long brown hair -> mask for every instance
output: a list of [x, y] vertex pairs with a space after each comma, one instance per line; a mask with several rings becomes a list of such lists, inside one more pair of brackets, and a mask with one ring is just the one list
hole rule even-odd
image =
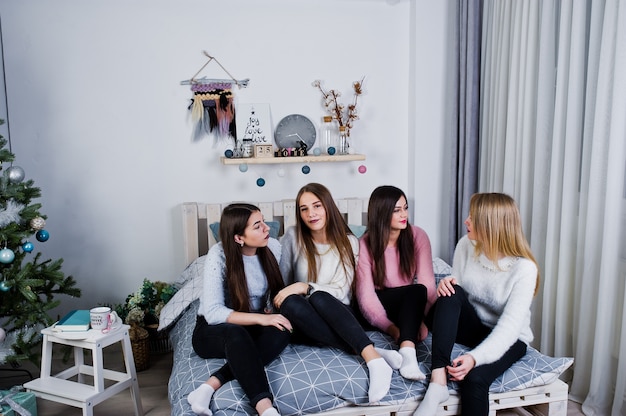
[[470, 200], [470, 218], [476, 237], [475, 254], [479, 255], [482, 253], [496, 264], [500, 255], [526, 258], [534, 262], [538, 269], [535, 291], [535, 295], [539, 287], [540, 278], [539, 267], [524, 234], [521, 222], [521, 216], [515, 201], [508, 195], [501, 193], [478, 193], [473, 195]]
[[[385, 185], [377, 187], [370, 196], [368, 207], [368, 221], [366, 239], [367, 246], [374, 264], [373, 277], [375, 286], [382, 288], [386, 276], [385, 251], [389, 240], [392, 218], [396, 204], [402, 196], [408, 202], [404, 192], [397, 187]], [[410, 282], [415, 274], [416, 268], [415, 247], [412, 228], [407, 220], [407, 227], [400, 231], [396, 246], [400, 261], [400, 269], [406, 280]]]
[[318, 183], [309, 183], [301, 188], [298, 193], [296, 199], [296, 215], [298, 219], [296, 226], [299, 246], [303, 249], [307, 259], [308, 268], [309, 272], [308, 277], [309, 281], [316, 282], [318, 270], [317, 259], [318, 253], [312, 237], [311, 231], [302, 219], [300, 212], [300, 201], [303, 194], [309, 192], [318, 197], [326, 212], [326, 222], [325, 231], [327, 240], [331, 247], [337, 250], [339, 254], [341, 263], [345, 269], [348, 265], [354, 273], [356, 265], [353, 250], [348, 236], [353, 234], [347, 224], [340, 212], [330, 192], [325, 186]]
[[[226, 260], [226, 281], [232, 309], [242, 312], [250, 312], [249, 293], [245, 273], [243, 260], [242, 247], [236, 243], [234, 237], [238, 235], [244, 235], [251, 213], [260, 211], [258, 207], [245, 203], [236, 203], [229, 205], [223, 210], [220, 221], [219, 233]], [[257, 248], [256, 253], [267, 278], [270, 294], [271, 300], [284, 285], [276, 258], [268, 246]]]

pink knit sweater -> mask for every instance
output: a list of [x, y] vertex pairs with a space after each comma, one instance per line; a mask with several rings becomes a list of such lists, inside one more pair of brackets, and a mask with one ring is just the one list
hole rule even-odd
[[[385, 310], [378, 298], [375, 291], [380, 288], [374, 287], [373, 276], [373, 261], [367, 247], [368, 235], [366, 234], [360, 239], [360, 246], [356, 279], [356, 295], [363, 315], [370, 324], [384, 332], [392, 323], [388, 318]], [[425, 313], [427, 313], [437, 299], [430, 241], [425, 231], [419, 227], [412, 225], [415, 247], [415, 255], [417, 262], [417, 283], [423, 284], [427, 288], [428, 298]], [[392, 288], [415, 283], [413, 277], [403, 275], [400, 269], [399, 253], [395, 247], [387, 247], [385, 254], [386, 275], [384, 282], [384, 288]]]

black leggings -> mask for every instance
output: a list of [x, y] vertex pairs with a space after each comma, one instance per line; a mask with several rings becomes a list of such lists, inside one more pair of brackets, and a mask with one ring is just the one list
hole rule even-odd
[[289, 319], [294, 328], [294, 342], [319, 346], [329, 346], [341, 349], [352, 354], [360, 354], [365, 347], [373, 344], [353, 314], [352, 309], [327, 292], [321, 291], [316, 291], [307, 298], [301, 295], [290, 295], [283, 302], [280, 309], [282, 315]]
[[[455, 295], [439, 297], [436, 303], [433, 318], [432, 341], [432, 369], [441, 368], [450, 364], [451, 354], [455, 341], [472, 349], [479, 344], [490, 334], [492, 329], [483, 324], [473, 306], [469, 301], [465, 292], [462, 287], [454, 285]], [[461, 405], [462, 415], [469, 415], [473, 416], [489, 414], [489, 389], [492, 382], [526, 354], [527, 345], [518, 339], [503, 356], [495, 362], [474, 367], [460, 383]]]
[[257, 325], [247, 326], [225, 323], [210, 326], [202, 316], [198, 316], [192, 338], [192, 345], [197, 355], [204, 359], [213, 358], [225, 358], [228, 362], [212, 375], [216, 377], [222, 385], [236, 378], [253, 406], [254, 408], [260, 400], [267, 398], [273, 401], [264, 367], [276, 358], [288, 344], [290, 339], [290, 333], [271, 326], [261, 326]]
[[412, 284], [406, 286], [377, 290], [376, 293], [387, 314], [387, 317], [399, 328], [400, 334], [398, 341], [399, 345], [404, 341], [410, 341], [417, 343], [420, 326], [424, 318], [424, 313], [427, 300], [427, 290], [425, 286], [421, 284]]

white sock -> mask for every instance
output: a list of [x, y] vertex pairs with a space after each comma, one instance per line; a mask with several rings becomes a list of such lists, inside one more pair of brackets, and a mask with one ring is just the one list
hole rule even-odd
[[449, 398], [449, 394], [447, 386], [443, 386], [436, 383], [430, 383], [422, 402], [418, 406], [413, 416], [432, 416], [436, 415], [439, 405], [444, 402]]
[[379, 401], [386, 395], [389, 390], [393, 371], [383, 358], [376, 358], [366, 363], [369, 371], [369, 387], [368, 394], [370, 403], [374, 403]]
[[400, 374], [405, 378], [413, 380], [425, 380], [425, 376], [420, 369], [417, 359], [416, 353], [416, 349], [412, 347], [403, 347], [399, 349], [399, 353], [403, 359], [402, 364], [400, 368]]
[[396, 370], [400, 368], [403, 362], [403, 358], [398, 351], [394, 350], [389, 350], [381, 348], [375, 347], [375, 349], [378, 353], [387, 363], [392, 369]]
[[262, 412], [264, 413], [262, 413], [260, 416], [281, 416], [275, 407], [271, 407]]
[[197, 388], [188, 395], [187, 398], [188, 403], [191, 405], [192, 411], [198, 415], [207, 416], [212, 416], [212, 412], [209, 408], [210, 401], [214, 393], [214, 389], [210, 385], [203, 383]]

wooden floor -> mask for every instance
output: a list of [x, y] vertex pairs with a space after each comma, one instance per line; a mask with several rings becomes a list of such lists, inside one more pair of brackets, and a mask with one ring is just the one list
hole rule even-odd
[[[172, 366], [172, 353], [154, 354], [150, 356], [150, 367], [145, 370], [138, 372], [138, 376], [143, 408], [145, 416], [171, 416], [171, 410], [167, 393], [167, 385]], [[129, 390], [126, 390], [94, 407], [94, 416], [132, 416], [134, 412]], [[77, 408], [37, 398], [38, 416], [82, 416], [82, 411]], [[9, 371], [4, 367], [5, 371], [0, 367], [0, 389], [7, 389], [15, 385], [20, 385], [30, 379], [24, 371]], [[113, 369], [122, 369], [121, 348], [114, 345], [103, 350], [105, 354], [104, 362], [106, 367]], [[67, 367], [63, 362], [62, 357], [63, 353], [55, 350], [53, 361], [53, 372], [57, 372]], [[498, 412], [498, 416], [507, 416], [534, 415], [521, 408]], [[579, 416], [584, 415], [579, 404], [569, 401], [567, 416]], [[31, 371], [34, 377], [38, 377], [38, 371], [35, 367], [29, 368], [25, 365], [23, 369]]]

